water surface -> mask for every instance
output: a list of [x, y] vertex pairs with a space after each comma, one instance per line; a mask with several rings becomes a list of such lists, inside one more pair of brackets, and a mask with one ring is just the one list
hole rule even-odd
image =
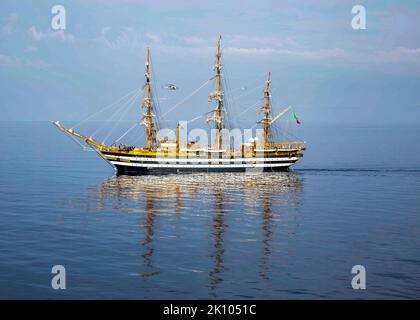
[[[417, 138], [420, 133], [419, 127], [306, 126], [302, 129], [309, 146], [305, 156], [291, 172], [271, 174], [206, 174], [135, 177], [115, 176], [112, 168], [93, 152], [84, 152], [74, 143], [48, 123], [2, 122], [0, 126], [3, 147], [0, 176], [0, 298], [36, 298], [177, 299], [181, 298], [258, 299], [420, 298], [420, 148]], [[351, 288], [351, 267], [358, 263], [367, 268], [367, 291], [356, 291]], [[57, 264], [65, 265], [67, 273], [67, 290], [51, 290], [51, 267]]]

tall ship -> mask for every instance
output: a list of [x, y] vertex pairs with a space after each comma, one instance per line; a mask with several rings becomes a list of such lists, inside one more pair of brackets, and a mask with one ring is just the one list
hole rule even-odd
[[301, 141], [274, 141], [272, 130], [273, 123], [290, 110], [290, 106], [276, 114], [272, 113], [271, 96], [271, 73], [269, 71], [266, 79], [263, 99], [263, 103], [258, 112], [263, 115], [256, 123], [259, 127], [260, 136], [253, 137], [241, 142], [239, 147], [233, 147], [230, 140], [228, 124], [224, 90], [222, 86], [221, 37], [219, 37], [216, 49], [214, 69], [215, 90], [210, 93], [208, 100], [215, 104], [214, 109], [207, 113], [207, 122], [212, 123], [212, 141], [204, 145], [192, 142], [183, 142], [181, 138], [181, 132], [184, 128], [180, 121], [174, 131], [174, 139], [159, 139], [155, 104], [152, 93], [150, 51], [148, 47], [146, 51], [144, 95], [140, 105], [143, 110], [141, 122], [139, 123], [145, 127], [145, 146], [139, 146], [107, 144], [85, 135], [65, 126], [58, 121], [52, 121], [59, 129], [85, 143], [114, 167], [118, 175], [134, 175], [209, 172], [283, 171], [288, 169], [302, 157], [305, 149], [305, 143]]

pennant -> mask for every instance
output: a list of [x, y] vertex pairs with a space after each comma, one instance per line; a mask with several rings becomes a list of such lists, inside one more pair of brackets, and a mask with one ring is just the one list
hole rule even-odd
[[295, 112], [293, 112], [293, 117], [298, 125], [301, 124]]

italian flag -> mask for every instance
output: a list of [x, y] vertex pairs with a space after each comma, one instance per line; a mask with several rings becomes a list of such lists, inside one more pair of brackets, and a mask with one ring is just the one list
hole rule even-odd
[[293, 117], [298, 125], [300, 124], [300, 122], [295, 112], [293, 112]]

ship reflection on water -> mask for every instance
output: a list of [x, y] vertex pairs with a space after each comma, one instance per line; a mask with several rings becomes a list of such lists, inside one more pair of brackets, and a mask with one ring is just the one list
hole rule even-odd
[[[276, 267], [276, 261], [271, 261], [273, 246], [278, 247], [282, 245], [274, 242], [282, 238], [275, 236], [276, 232], [293, 233], [298, 224], [296, 217], [299, 213], [302, 200], [303, 182], [299, 174], [292, 172], [271, 174], [264, 173], [246, 174], [201, 174], [158, 176], [113, 176], [102, 183], [97, 189], [96, 200], [101, 209], [111, 208], [115, 211], [139, 214], [141, 223], [141, 249], [142, 265], [138, 274], [145, 278], [158, 276], [162, 272], [166, 272], [165, 266], [157, 263], [154, 258], [159, 252], [169, 250], [167, 246], [155, 243], [163, 239], [172, 239], [168, 243], [173, 249], [183, 252], [183, 257], [188, 257], [189, 247], [192, 255], [199, 250], [205, 253], [208, 263], [197, 261], [198, 257], [192, 258], [190, 262], [183, 260], [179, 262], [181, 271], [186, 266], [198, 266], [198, 270], [192, 270], [207, 274], [207, 285], [210, 296], [217, 297], [217, 288], [224, 280], [224, 273], [230, 268], [225, 265], [226, 256], [245, 253], [253, 242], [260, 246], [254, 256], [255, 261], [244, 261], [255, 265], [256, 278], [269, 280], [272, 269]], [[230, 240], [229, 253], [226, 247], [226, 238]], [[189, 245], [176, 244], [177, 240], [182, 240]], [[177, 261], [171, 261], [171, 268], [176, 268]], [[235, 265], [235, 269], [246, 266]]]

